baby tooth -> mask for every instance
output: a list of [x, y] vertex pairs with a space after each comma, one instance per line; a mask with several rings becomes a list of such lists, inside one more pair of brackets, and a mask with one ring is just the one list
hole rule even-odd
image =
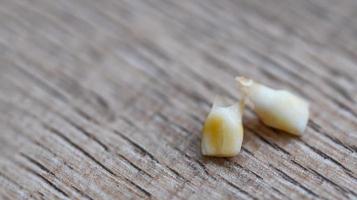
[[257, 114], [265, 124], [271, 127], [279, 129], [295, 135], [302, 135], [307, 125], [309, 117], [309, 105], [306, 101], [299, 97], [287, 91], [283, 90], [276, 90], [255, 82], [252, 80], [241, 77], [236, 79], [241, 85], [243, 91], [247, 97], [254, 105], [254, 109]]
[[231, 106], [226, 106], [218, 105], [217, 100], [213, 105], [213, 106], [204, 124], [202, 140], [201, 146], [203, 155], [221, 157], [229, 157], [237, 155], [240, 151], [242, 143], [243, 137], [242, 114], [242, 106], [238, 103]]

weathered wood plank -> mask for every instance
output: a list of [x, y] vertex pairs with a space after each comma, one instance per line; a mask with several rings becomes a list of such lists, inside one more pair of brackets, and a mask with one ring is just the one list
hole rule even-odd
[[[69, 0], [52, 1], [38, 0], [14, 1], [2, 0], [0, 10], [0, 141], [0, 199], [220, 199], [357, 199], [357, 80], [357, 42], [356, 32], [357, 4], [354, 0], [304, 1], [283, 0], [251, 1], [213, 0], [203, 1], [123, 0], [119, 1]], [[200, 134], [203, 121], [210, 108], [213, 97], [219, 94], [234, 102], [239, 96], [233, 77], [237, 75], [249, 76], [274, 87], [289, 89], [311, 101], [311, 119], [305, 135], [300, 138], [292, 137], [264, 126], [249, 108], [244, 114], [245, 131], [243, 148], [239, 156], [229, 159], [205, 158], [200, 153]]]

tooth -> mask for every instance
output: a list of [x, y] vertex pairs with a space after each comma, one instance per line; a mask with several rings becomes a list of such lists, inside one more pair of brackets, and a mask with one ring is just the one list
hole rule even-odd
[[216, 98], [212, 108], [205, 122], [203, 130], [202, 142], [201, 144], [202, 150], [202, 154], [207, 156], [226, 157], [231, 157], [237, 155], [240, 151], [242, 143], [243, 137], [242, 114], [244, 104], [237, 103], [231, 106], [227, 106], [219, 105], [220, 104]]
[[287, 91], [283, 90], [275, 90], [264, 85], [257, 83], [253, 80], [242, 77], [235, 78], [240, 83], [242, 91], [246, 96], [254, 105], [254, 109], [257, 114], [263, 122], [268, 126], [285, 131], [291, 134], [297, 135], [301, 136], [306, 128], [309, 117], [309, 104], [303, 99]]

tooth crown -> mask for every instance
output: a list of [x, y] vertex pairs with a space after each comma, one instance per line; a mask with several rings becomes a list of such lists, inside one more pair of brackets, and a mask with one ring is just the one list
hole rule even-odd
[[202, 151], [203, 155], [215, 156], [220, 157], [227, 157], [234, 156], [238, 154], [241, 148], [243, 137], [243, 130], [241, 116], [241, 111], [238, 104], [228, 107], [218, 106], [214, 105], [212, 109], [205, 122], [203, 130], [202, 147]]
[[309, 116], [309, 105], [306, 101], [299, 97], [291, 93], [284, 90], [275, 90], [263, 85], [253, 82], [248, 85], [244, 85], [245, 90], [249, 100], [253, 102], [255, 111], [263, 122], [267, 125], [271, 127], [279, 129], [295, 135], [302, 135], [307, 125], [308, 120]]

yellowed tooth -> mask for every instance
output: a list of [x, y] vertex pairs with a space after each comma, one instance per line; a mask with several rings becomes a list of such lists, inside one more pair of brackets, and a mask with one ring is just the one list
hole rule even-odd
[[238, 103], [230, 106], [226, 106], [220, 105], [216, 98], [212, 108], [205, 122], [203, 129], [202, 143], [201, 144], [202, 150], [202, 154], [207, 156], [224, 157], [231, 157], [237, 155], [240, 151], [242, 143], [243, 137], [242, 115], [243, 105]]
[[265, 124], [271, 127], [279, 129], [295, 135], [302, 135], [306, 128], [309, 117], [309, 104], [303, 99], [287, 91], [283, 90], [275, 90], [264, 85], [257, 83], [253, 80], [242, 77], [235, 78], [240, 84], [244, 94], [254, 105], [254, 109], [257, 114]]

